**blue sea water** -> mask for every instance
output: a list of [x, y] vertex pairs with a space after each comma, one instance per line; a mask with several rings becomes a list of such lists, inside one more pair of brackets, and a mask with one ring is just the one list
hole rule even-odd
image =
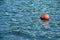
[[[0, 0], [0, 40], [60, 40], [60, 0]], [[49, 14], [51, 18], [50, 17], [49, 22], [43, 22], [41, 19], [40, 21], [40, 16], [45, 13], [48, 13]]]

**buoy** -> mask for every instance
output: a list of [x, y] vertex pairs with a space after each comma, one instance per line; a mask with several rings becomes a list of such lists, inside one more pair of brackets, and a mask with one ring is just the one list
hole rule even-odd
[[50, 17], [48, 14], [44, 14], [39, 18], [44, 21], [48, 21]]

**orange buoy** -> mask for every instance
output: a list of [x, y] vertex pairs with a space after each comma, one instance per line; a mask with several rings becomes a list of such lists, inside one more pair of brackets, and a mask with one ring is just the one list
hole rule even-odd
[[48, 14], [44, 14], [39, 18], [44, 21], [48, 21], [50, 17]]

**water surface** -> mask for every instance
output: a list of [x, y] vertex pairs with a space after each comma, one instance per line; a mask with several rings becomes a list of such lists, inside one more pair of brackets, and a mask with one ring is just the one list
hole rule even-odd
[[[60, 0], [0, 0], [0, 40], [60, 40]], [[46, 13], [48, 13], [51, 17], [49, 20], [49, 22], [44, 22], [38, 18], [43, 14]]]

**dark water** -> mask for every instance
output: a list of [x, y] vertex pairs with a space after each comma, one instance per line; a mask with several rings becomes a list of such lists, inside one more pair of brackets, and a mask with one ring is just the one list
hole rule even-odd
[[[60, 40], [60, 0], [0, 0], [0, 40]], [[51, 17], [49, 21], [50, 22], [44, 22], [39, 19], [39, 17], [43, 14], [45, 13], [48, 13]]]

